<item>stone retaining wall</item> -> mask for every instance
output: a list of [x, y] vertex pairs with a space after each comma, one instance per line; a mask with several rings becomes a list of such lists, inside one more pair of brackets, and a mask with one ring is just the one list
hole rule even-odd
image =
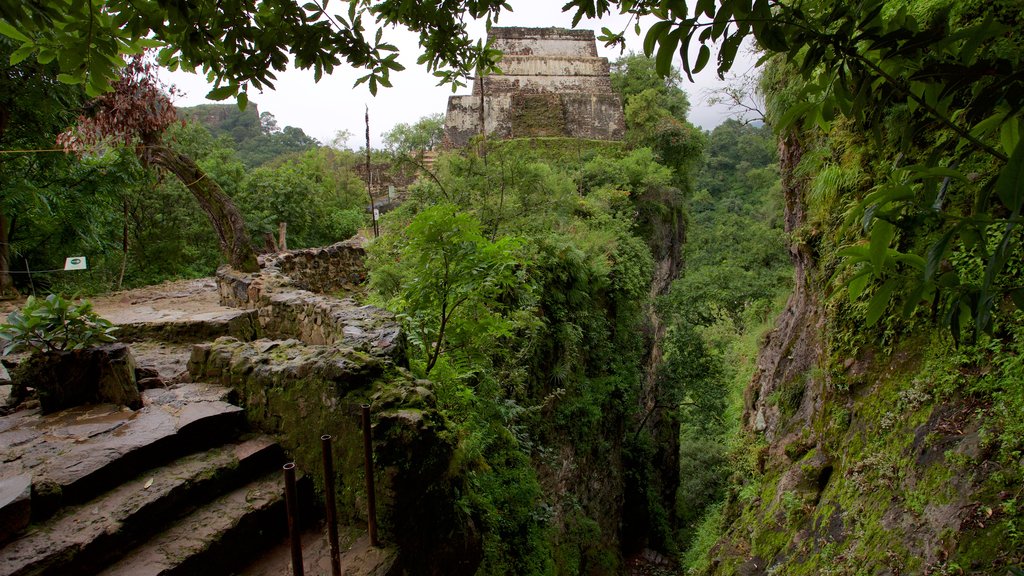
[[241, 273], [224, 266], [216, 272], [221, 305], [256, 310], [260, 335], [278, 338], [297, 338], [305, 343], [338, 345], [389, 357], [400, 365], [404, 364], [404, 338], [392, 314], [375, 306], [361, 305], [347, 295], [366, 280], [365, 253], [362, 239], [354, 238], [328, 247], [307, 249], [275, 255], [264, 259], [259, 274]]
[[360, 405], [372, 404], [372, 432], [378, 516], [384, 540], [401, 547], [401, 561], [409, 573], [426, 575], [467, 576], [474, 573], [481, 556], [479, 534], [455, 504], [467, 481], [461, 470], [453, 474], [455, 451], [454, 432], [438, 409], [426, 382], [413, 380], [407, 371], [396, 368], [390, 360], [350, 350], [304, 344], [294, 340], [244, 342], [227, 336], [214, 342], [194, 346], [188, 367], [193, 378], [232, 387], [245, 407], [248, 422], [261, 431], [276, 435], [299, 469], [312, 476], [321, 491], [326, 481], [321, 468], [321, 434], [331, 433], [335, 476], [335, 490], [340, 521], [347, 523], [365, 521], [366, 502]]

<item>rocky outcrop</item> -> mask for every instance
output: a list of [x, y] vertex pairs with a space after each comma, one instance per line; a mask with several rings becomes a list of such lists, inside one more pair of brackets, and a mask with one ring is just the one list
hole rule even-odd
[[[817, 295], [810, 283], [810, 276], [815, 269], [816, 263], [810, 247], [805, 243], [795, 242], [790, 245], [790, 256], [794, 266], [794, 288], [772, 331], [767, 335], [759, 353], [756, 370], [745, 396], [744, 425], [765, 436], [770, 443], [789, 433], [799, 435], [804, 423], [808, 422], [816, 405], [820, 409], [822, 380], [811, 377], [821, 353], [821, 321]], [[794, 236], [806, 221], [805, 193], [806, 179], [798, 175], [797, 168], [803, 155], [803, 146], [796, 137], [791, 136], [780, 140], [779, 153], [785, 204], [784, 213], [784, 231]], [[770, 400], [774, 395], [787, 395], [791, 407]], [[782, 419], [783, 408], [797, 411], [797, 416], [790, 419]], [[783, 446], [787, 442], [777, 442], [775, 446]]]
[[34, 354], [19, 365], [13, 376], [16, 397], [20, 398], [25, 395], [24, 391], [30, 387], [35, 389], [43, 412], [48, 413], [71, 407], [87, 404], [111, 403], [137, 409], [143, 405], [136, 382], [135, 360], [126, 344], [110, 344], [76, 350], [46, 352]]
[[31, 476], [26, 473], [8, 478], [0, 479], [0, 545], [29, 525], [31, 518]]

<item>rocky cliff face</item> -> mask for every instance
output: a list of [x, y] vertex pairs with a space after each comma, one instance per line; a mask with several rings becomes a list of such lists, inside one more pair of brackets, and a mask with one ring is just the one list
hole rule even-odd
[[850, 347], [852, 327], [833, 297], [821, 291], [823, 274], [819, 251], [828, 241], [805, 229], [807, 183], [795, 170], [803, 153], [803, 145], [791, 136], [780, 144], [787, 231], [799, 239], [790, 250], [796, 269], [795, 290], [762, 346], [756, 373], [746, 393], [743, 419], [754, 467], [750, 478], [735, 483], [724, 512], [725, 534], [712, 550], [711, 573], [724, 575], [815, 574], [1004, 574], [1024, 556], [1024, 541], [1013, 529], [1018, 515], [1019, 467], [1005, 457], [1005, 432], [985, 426], [992, 409], [991, 398], [979, 392], [996, 357], [958, 351], [933, 328], [921, 327], [889, 341]]

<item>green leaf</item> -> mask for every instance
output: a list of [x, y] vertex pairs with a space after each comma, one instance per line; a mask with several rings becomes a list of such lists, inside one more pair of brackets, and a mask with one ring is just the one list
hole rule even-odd
[[1010, 294], [1012, 300], [1019, 310], [1024, 310], [1024, 287], [1019, 289], [1013, 290]]
[[31, 44], [27, 44], [12, 52], [9, 61], [10, 65], [15, 65], [23, 61], [34, 52], [35, 46]]
[[910, 319], [921, 302], [927, 287], [923, 284], [922, 284], [915, 287], [904, 303], [902, 314], [904, 319]]
[[50, 63], [57, 57], [57, 53], [47, 48], [41, 48], [37, 56], [37, 61], [41, 64], [45, 65]]
[[875, 276], [880, 278], [883, 272], [889, 245], [895, 235], [895, 227], [887, 221], [879, 219], [875, 219], [871, 232], [869, 250], [870, 260]]
[[1001, 171], [995, 185], [996, 193], [1009, 210], [1019, 213], [1024, 202], [1024, 147], [1018, 143], [1008, 161]]
[[856, 245], [848, 246], [841, 249], [837, 252], [837, 256], [845, 258], [850, 258], [854, 260], [854, 262], [869, 261], [870, 257], [868, 247], [862, 244], [858, 244]]
[[26, 35], [6, 21], [0, 19], [0, 34], [24, 43], [29, 43], [33, 41]]
[[855, 301], [863, 292], [870, 278], [870, 270], [863, 270], [848, 282], [848, 293], [851, 301]]
[[1003, 149], [1007, 155], [1011, 155], [1013, 151], [1017, 148], [1020, 141], [1021, 123], [1020, 118], [1010, 118], [1000, 127], [1000, 142]]
[[707, 45], [702, 44], [699, 50], [698, 56], [695, 64], [693, 68], [693, 72], [696, 73], [700, 72], [706, 65], [708, 62], [711, 54], [710, 49]]
[[775, 129], [781, 132], [790, 128], [796, 120], [803, 118], [808, 112], [815, 108], [815, 104], [811, 102], [800, 102], [789, 107], [789, 108], [776, 123]]
[[654, 53], [655, 46], [671, 27], [671, 21], [663, 20], [652, 25], [648, 31], [644, 39], [644, 47], [643, 47], [645, 55], [650, 56]]
[[667, 77], [671, 71], [672, 61], [679, 44], [681, 29], [677, 29], [666, 35], [659, 44], [658, 52], [656, 58], [656, 70], [662, 76]]
[[887, 307], [898, 284], [895, 279], [890, 279], [883, 284], [875, 293], [872, 297], [869, 303], [865, 320], [868, 327], [873, 326], [880, 319]]
[[954, 228], [944, 233], [939, 240], [930, 246], [926, 255], [926, 262], [924, 270], [924, 277], [925, 281], [930, 281], [935, 277], [945, 253], [948, 243], [957, 230]]
[[893, 250], [893, 259], [909, 266], [917, 270], [924, 271], [926, 264], [925, 259], [915, 254], [909, 253], [901, 253]]
[[83, 77], [69, 74], [58, 74], [57, 79], [59, 82], [71, 85], [82, 84], [86, 81]]
[[247, 106], [248, 102], [247, 92], [240, 92], [237, 96], [237, 103], [239, 110], [244, 112]]
[[227, 85], [212, 89], [206, 96], [207, 99], [218, 101], [222, 101], [234, 96], [238, 93], [238, 85]]

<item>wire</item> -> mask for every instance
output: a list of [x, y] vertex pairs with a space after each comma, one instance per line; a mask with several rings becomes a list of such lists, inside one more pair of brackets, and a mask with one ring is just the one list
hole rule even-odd
[[22, 149], [4, 150], [0, 150], [0, 154], [26, 154], [30, 153], [51, 152], [67, 152], [62, 148], [56, 148], [52, 149]]

